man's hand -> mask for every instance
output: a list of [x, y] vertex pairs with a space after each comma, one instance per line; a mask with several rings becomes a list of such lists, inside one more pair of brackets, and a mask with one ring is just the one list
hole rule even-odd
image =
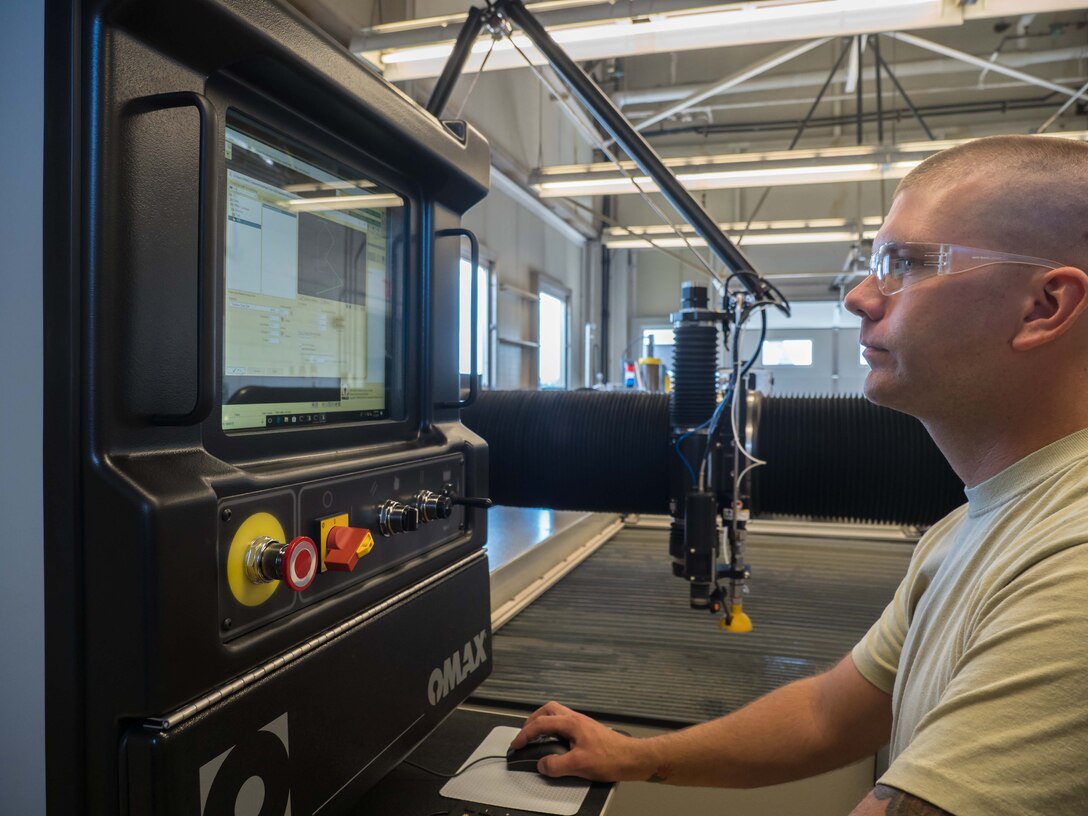
[[651, 766], [645, 759], [641, 740], [623, 735], [556, 702], [549, 702], [529, 716], [520, 733], [513, 739], [510, 748], [522, 748], [531, 740], [542, 735], [560, 735], [570, 742], [572, 748], [567, 754], [547, 756], [540, 760], [537, 766], [538, 773], [551, 777], [576, 776], [595, 781], [643, 781], [652, 774]]

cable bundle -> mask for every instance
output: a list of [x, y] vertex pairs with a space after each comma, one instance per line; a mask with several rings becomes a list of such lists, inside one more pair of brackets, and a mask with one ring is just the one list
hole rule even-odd
[[570, 392], [482, 391], [474, 406], [462, 412], [462, 422], [489, 443], [490, 496], [499, 505], [607, 512], [668, 513], [670, 461], [668, 395], [584, 390]]
[[965, 501], [963, 487], [921, 424], [910, 416], [874, 405], [861, 397], [847, 396], [803, 397], [764, 397], [761, 402], [755, 452], [769, 463], [752, 474], [753, 507], [761, 515], [782, 514], [828, 519], [877, 521], [917, 525], [931, 524]]

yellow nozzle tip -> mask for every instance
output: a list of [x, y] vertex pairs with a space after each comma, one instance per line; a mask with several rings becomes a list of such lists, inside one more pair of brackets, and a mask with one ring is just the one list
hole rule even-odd
[[725, 631], [740, 633], [752, 632], [753, 626], [750, 617], [743, 611], [740, 605], [732, 605], [730, 609], [731, 623], [726, 624], [726, 619], [722, 618], [720, 622], [720, 628]]

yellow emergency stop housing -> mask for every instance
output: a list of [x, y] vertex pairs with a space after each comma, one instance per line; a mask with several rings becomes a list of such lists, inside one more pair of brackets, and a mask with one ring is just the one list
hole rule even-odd
[[244, 606], [253, 607], [261, 605], [273, 596], [280, 582], [274, 581], [258, 584], [251, 581], [245, 576], [245, 556], [252, 542], [261, 537], [267, 537], [280, 542], [287, 541], [284, 529], [276, 517], [266, 512], [259, 512], [249, 516], [239, 527], [232, 540], [228, 553], [226, 569], [228, 584], [235, 599]]

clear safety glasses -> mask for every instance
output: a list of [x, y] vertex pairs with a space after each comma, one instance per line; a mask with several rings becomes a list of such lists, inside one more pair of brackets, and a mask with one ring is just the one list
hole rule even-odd
[[1065, 265], [1046, 259], [949, 244], [904, 242], [886, 242], [875, 249], [871, 257], [869, 269], [877, 281], [881, 292], [886, 295], [894, 294], [929, 277], [958, 274], [991, 265], [1012, 264], [1056, 269]]

